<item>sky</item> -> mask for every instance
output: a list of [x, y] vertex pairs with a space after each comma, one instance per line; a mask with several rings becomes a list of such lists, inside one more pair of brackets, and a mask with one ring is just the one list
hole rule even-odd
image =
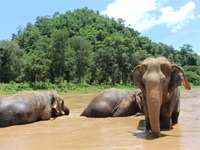
[[11, 40], [13, 33], [17, 34], [18, 28], [20, 27], [25, 28], [28, 22], [35, 23], [37, 16], [43, 17], [47, 15], [52, 16], [56, 12], [63, 14], [70, 10], [72, 12], [76, 9], [83, 9], [81, 8], [86, 7], [95, 11], [95, 12], [99, 11], [103, 15], [107, 15], [108, 17], [112, 17], [116, 19], [121, 18], [125, 20], [125, 25], [130, 27], [135, 30], [139, 31], [141, 36], [146, 36], [154, 42], [158, 43], [160, 42], [168, 45], [172, 45], [175, 49], [180, 50], [180, 47], [184, 44], [190, 44], [194, 52], [200, 55], [200, 0], [0, 0], [0, 40]]

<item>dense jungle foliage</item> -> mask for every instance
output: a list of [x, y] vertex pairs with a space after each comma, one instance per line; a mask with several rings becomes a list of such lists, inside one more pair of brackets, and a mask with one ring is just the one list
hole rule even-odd
[[32, 83], [36, 86], [41, 83], [57, 85], [62, 84], [74, 85], [82, 83], [90, 85], [113, 85], [117, 84], [126, 85], [133, 85], [132, 73], [134, 67], [141, 63], [146, 58], [152, 56], [164, 56], [174, 63], [180, 66], [185, 70], [185, 74], [188, 80], [194, 85], [200, 85], [200, 58], [197, 54], [193, 52], [191, 45], [185, 44], [178, 50], [163, 43], [157, 43], [153, 42], [147, 37], [140, 36], [140, 33], [131, 28], [124, 25], [124, 20], [122, 19], [115, 20], [114, 18], [109, 18], [86, 7], [82, 9], [77, 9], [72, 12], [68, 11], [64, 14], [60, 14], [57, 12], [52, 16], [37, 17], [35, 24], [27, 23], [26, 28], [18, 27], [17, 34], [12, 34], [12, 40], [10, 41], [4, 40], [0, 41], [0, 83]]

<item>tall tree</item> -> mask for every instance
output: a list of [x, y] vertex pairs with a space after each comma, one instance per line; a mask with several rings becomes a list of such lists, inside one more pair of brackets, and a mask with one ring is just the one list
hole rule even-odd
[[4, 82], [7, 83], [13, 80], [14, 81], [18, 81], [19, 83], [19, 78], [18, 78], [20, 75], [20, 69], [22, 65], [22, 60], [23, 52], [20, 48], [18, 44], [14, 41], [11, 41], [3, 40], [1, 41], [0, 42], [0, 73], [1, 71], [0, 78], [0, 82]]
[[95, 58], [96, 66], [96, 78], [100, 84], [105, 81], [107, 85], [109, 77], [112, 79], [112, 83], [114, 86], [115, 82], [115, 78], [116, 66], [116, 51], [115, 49], [111, 47], [106, 47], [106, 46], [97, 50], [94, 57]]
[[181, 55], [183, 58], [183, 64], [181, 65], [189, 65], [190, 63], [189, 56], [191, 56], [192, 51], [193, 53], [192, 46], [188, 44], [182, 44], [184, 45], [180, 47], [180, 51]]
[[81, 77], [85, 77], [84, 76], [91, 60], [92, 49], [93, 47], [90, 42], [83, 37], [77, 36], [73, 36], [75, 37], [70, 38], [70, 45], [73, 51], [74, 51], [75, 66], [74, 70], [75, 68], [75, 73], [78, 79], [77, 83], [81, 83]]
[[53, 33], [51, 37], [53, 42], [51, 54], [52, 67], [51, 69], [53, 77], [53, 81], [54, 80], [56, 76], [56, 78], [62, 78], [63, 83], [64, 81], [65, 71], [68, 69], [66, 63], [68, 59], [68, 54], [70, 50], [68, 39], [69, 37], [69, 33], [67, 29], [65, 28], [63, 29], [57, 30]]
[[42, 81], [42, 80], [46, 75], [46, 74], [50, 67], [51, 60], [47, 58], [47, 54], [39, 50], [33, 50], [35, 51], [31, 51], [28, 55], [27, 53], [25, 60], [26, 59], [24, 68], [23, 69], [25, 73], [29, 78], [25, 78], [28, 79], [30, 82], [30, 80], [35, 82], [35, 85], [37, 85], [38, 80]]

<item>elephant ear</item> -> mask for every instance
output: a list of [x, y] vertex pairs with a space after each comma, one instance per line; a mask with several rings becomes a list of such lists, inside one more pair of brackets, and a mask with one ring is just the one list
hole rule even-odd
[[58, 104], [57, 100], [54, 100], [53, 105], [52, 103], [51, 108], [53, 108], [58, 112], [59, 112], [57, 108]]
[[181, 85], [183, 85], [186, 87], [184, 88], [190, 90], [191, 88], [189, 84], [187, 79], [186, 78], [184, 74], [184, 72], [182, 68], [176, 65], [172, 65], [172, 69], [171, 78], [169, 85], [169, 93], [170, 93], [177, 87]]
[[140, 109], [140, 110], [144, 109], [142, 107], [142, 92], [141, 91], [137, 93], [136, 96], [136, 102], [138, 106]]
[[133, 71], [133, 80], [135, 85], [139, 87], [142, 91], [143, 92], [145, 92], [145, 86], [143, 82], [142, 81], [142, 77], [143, 75], [141, 69], [141, 65], [139, 65], [135, 67]]

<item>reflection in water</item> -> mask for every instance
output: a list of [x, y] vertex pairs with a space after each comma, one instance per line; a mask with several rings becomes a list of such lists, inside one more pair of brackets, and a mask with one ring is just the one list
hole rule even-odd
[[[140, 120], [138, 124], [137, 130], [139, 131], [137, 132], [130, 132], [129, 130], [129, 133], [131, 133], [137, 138], [151, 140], [156, 139], [153, 137], [153, 133], [152, 135], [151, 131], [146, 130], [146, 127], [145, 120]], [[165, 135], [161, 133], [161, 137], [165, 136], [167, 135]]]
[[37, 149], [40, 150], [47, 149], [52, 150], [57, 149], [61, 150], [72, 149], [92, 149], [96, 150], [109, 149], [119, 149], [123, 150], [138, 149], [145, 149], [152, 150], [159, 149], [166, 150], [170, 149], [175, 150], [184, 149], [182, 150], [200, 149], [199, 143], [200, 131], [200, 100], [199, 102], [200, 96], [199, 89], [192, 89], [191, 91], [181, 90], [181, 113], [179, 119], [179, 123], [173, 126], [173, 129], [169, 130], [161, 130], [162, 137], [155, 139], [152, 134], [145, 130], [145, 125], [144, 116], [134, 116], [115, 118], [88, 118], [79, 116], [96, 94], [64, 94], [62, 95], [70, 109], [70, 115], [53, 118], [48, 121], [39, 121], [34, 123], [23, 125], [18, 125], [4, 128], [0, 128], [0, 149], [8, 149], [33, 150]]
[[146, 127], [145, 120], [140, 120], [137, 127], [137, 132], [133, 132], [129, 131], [129, 133], [133, 134], [136, 138], [145, 139], [153, 139], [153, 135], [148, 133], [150, 132], [146, 130]]

